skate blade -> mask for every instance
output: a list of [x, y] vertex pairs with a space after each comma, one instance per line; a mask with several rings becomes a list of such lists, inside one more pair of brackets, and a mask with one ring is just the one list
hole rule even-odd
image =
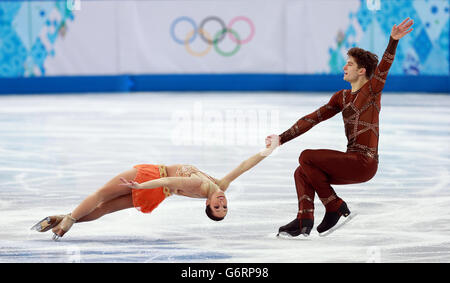
[[50, 217], [46, 217], [34, 225], [32, 226], [30, 230], [34, 230], [40, 232], [44, 232], [49, 230], [51, 225], [51, 221]]
[[344, 221], [335, 226], [331, 228], [327, 231], [319, 234], [320, 237], [325, 237], [329, 235], [349, 222], [355, 217], [357, 216], [357, 213], [353, 212], [352, 213], [348, 215]]
[[52, 237], [53, 242], [54, 241], [58, 241], [61, 237], [58, 235], [54, 233]]
[[309, 234], [300, 234], [297, 236], [293, 236], [290, 234], [286, 232], [279, 232], [276, 236], [277, 238], [282, 239], [296, 239], [300, 238], [299, 236], [303, 235], [305, 238], [309, 236]]

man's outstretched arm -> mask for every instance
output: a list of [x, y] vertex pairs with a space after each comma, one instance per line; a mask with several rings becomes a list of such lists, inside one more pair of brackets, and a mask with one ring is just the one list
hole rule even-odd
[[[301, 118], [291, 127], [280, 135], [279, 136], [279, 145], [283, 144], [297, 137], [306, 132], [319, 123], [330, 118], [334, 116], [342, 110], [342, 99], [343, 91], [339, 91], [333, 95], [329, 102], [315, 111]], [[268, 141], [269, 136], [266, 139], [266, 144], [269, 144]]]

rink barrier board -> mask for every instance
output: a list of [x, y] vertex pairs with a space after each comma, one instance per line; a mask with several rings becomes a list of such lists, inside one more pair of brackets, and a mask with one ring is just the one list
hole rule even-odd
[[[14, 78], [0, 78], [0, 94], [21, 94], [96, 93], [119, 92], [142, 92], [165, 91], [175, 92], [196, 91], [231, 91], [252, 92], [257, 91], [304, 92], [317, 92], [328, 91], [332, 92], [342, 89], [349, 88], [349, 84], [343, 80], [343, 75], [306, 75], [284, 74], [156, 74], [152, 75], [122, 75], [100, 76], [61, 76]], [[388, 77], [384, 92], [407, 92], [450, 93], [450, 76], [399, 76], [393, 75]]]

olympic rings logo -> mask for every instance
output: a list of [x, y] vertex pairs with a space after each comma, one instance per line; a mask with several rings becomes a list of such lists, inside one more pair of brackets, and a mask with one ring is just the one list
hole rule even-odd
[[[190, 54], [197, 57], [202, 57], [209, 53], [214, 48], [217, 53], [225, 57], [229, 57], [235, 55], [240, 50], [241, 46], [250, 42], [253, 38], [255, 34], [255, 26], [250, 18], [243, 16], [237, 16], [230, 21], [228, 25], [220, 18], [216, 16], [210, 16], [201, 21], [199, 27], [191, 17], [182, 16], [175, 19], [172, 23], [170, 29], [170, 33], [173, 40], [177, 43], [185, 46], [186, 51]], [[238, 32], [232, 28], [236, 23], [241, 21], [247, 23], [250, 29], [250, 34], [242, 40]], [[189, 32], [182, 38], [177, 37], [175, 32], [178, 25], [183, 22], [186, 22], [192, 26], [192, 30]], [[201, 51], [195, 51], [191, 48], [191, 44], [197, 39], [197, 36], [206, 43], [207, 47]], [[231, 51], [225, 51], [218, 45], [224, 40], [227, 35], [231, 41], [236, 45]], [[212, 35], [206, 31], [205, 27], [208, 22], [217, 22], [221, 28]]]

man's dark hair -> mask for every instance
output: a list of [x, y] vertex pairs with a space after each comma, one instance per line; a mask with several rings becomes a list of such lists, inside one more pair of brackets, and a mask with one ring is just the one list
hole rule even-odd
[[210, 205], [206, 205], [206, 207], [205, 211], [208, 217], [213, 220], [216, 221], [220, 221], [224, 219], [224, 217], [218, 217], [213, 215]]
[[355, 60], [358, 66], [358, 68], [365, 68], [366, 70], [366, 78], [369, 79], [371, 78], [378, 64], [378, 57], [377, 55], [363, 49], [357, 47], [353, 47], [355, 48], [352, 48], [348, 51], [347, 55], [353, 57]]

